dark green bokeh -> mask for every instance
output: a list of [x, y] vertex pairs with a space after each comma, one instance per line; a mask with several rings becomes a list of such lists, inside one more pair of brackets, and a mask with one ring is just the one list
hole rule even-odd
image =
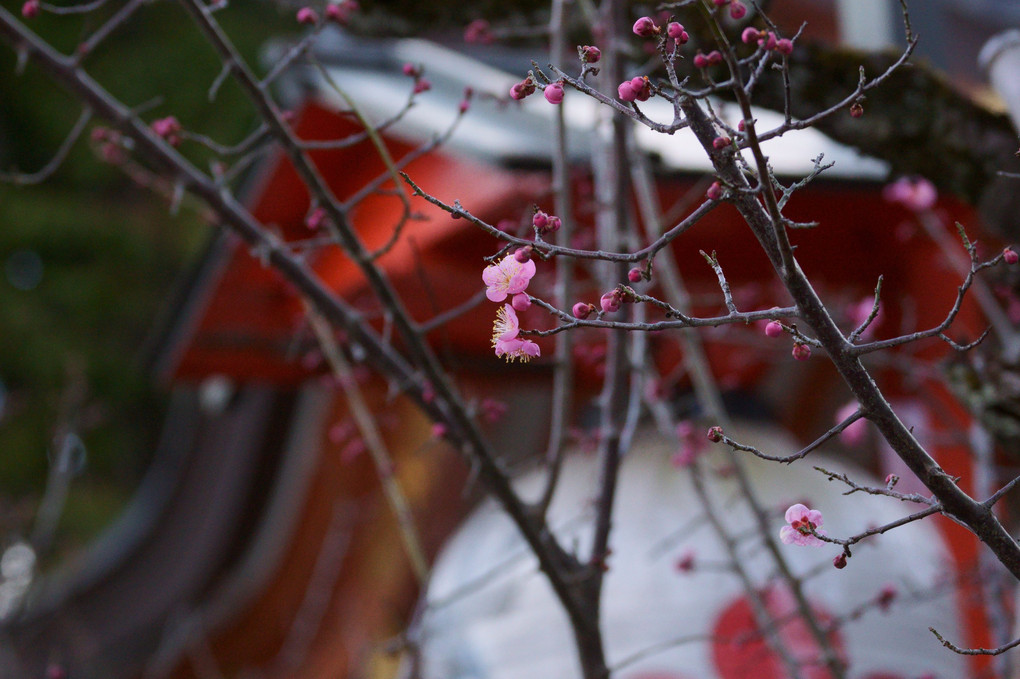
[[[88, 449], [88, 464], [73, 485], [58, 537], [63, 548], [82, 544], [123, 508], [151, 454], [161, 425], [163, 395], [146, 370], [144, 354], [159, 316], [188, 260], [199, 251], [209, 231], [194, 205], [185, 202], [176, 216], [171, 215], [167, 199], [129, 179], [121, 168], [101, 161], [85, 133], [58, 172], [41, 185], [20, 187], [0, 183], [0, 380], [7, 393], [0, 421], [0, 542], [28, 532], [45, 483], [48, 456], [58, 426], [74, 426]], [[255, 124], [254, 114], [237, 87], [228, 81], [210, 102], [209, 89], [221, 65], [185, 13], [175, 2], [146, 5], [137, 16], [120, 28], [84, 62], [89, 73], [127, 106], [146, 106], [146, 121], [174, 114], [185, 126], [229, 145], [243, 139]], [[48, 162], [80, 114], [81, 106], [30, 63], [19, 76], [13, 51], [2, 45], [0, 57], [0, 171], [35, 171]], [[250, 63], [257, 64], [259, 50], [269, 39], [297, 31], [293, 16], [269, 3], [237, 2], [217, 16]], [[66, 54], [123, 3], [109, 3], [100, 16], [40, 16], [28, 25]], [[193, 143], [180, 149], [202, 169], [211, 155]], [[41, 263], [41, 276], [31, 289], [18, 289], [33, 284], [35, 262]], [[18, 12], [21, 2], [3, 2], [8, 11]], [[76, 388], [83, 389], [84, 397], [67, 403]]]

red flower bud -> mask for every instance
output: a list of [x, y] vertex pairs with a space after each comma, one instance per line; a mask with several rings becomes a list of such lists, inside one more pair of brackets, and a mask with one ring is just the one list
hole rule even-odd
[[841, 553], [833, 559], [833, 566], [837, 569], [842, 569], [846, 567], [847, 561], [845, 553]]
[[723, 429], [719, 426], [713, 426], [708, 430], [707, 437], [710, 442], [717, 443], [723, 440]]
[[792, 350], [793, 357], [797, 360], [807, 360], [811, 354], [811, 349], [807, 344], [795, 343]]
[[632, 268], [628, 273], [628, 280], [632, 283], [638, 283], [643, 279], [643, 275], [641, 269], [637, 268]]
[[1020, 259], [1020, 255], [1009, 247], [1008, 247], [1003, 250], [1003, 259], [1007, 264], [1012, 265], [1017, 263]]

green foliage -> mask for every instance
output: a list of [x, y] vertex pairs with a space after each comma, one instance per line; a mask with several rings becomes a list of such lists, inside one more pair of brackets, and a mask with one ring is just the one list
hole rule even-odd
[[[206, 240], [207, 227], [186, 204], [178, 217], [170, 216], [166, 198], [137, 186], [121, 169], [98, 158], [86, 132], [56, 174], [41, 186], [19, 187], [0, 184], [0, 382], [7, 392], [0, 418], [0, 499], [5, 504], [37, 501], [45, 484], [48, 452], [58, 426], [72, 426], [86, 443], [88, 464], [73, 485], [61, 531], [70, 544], [80, 544], [114, 516], [143, 472], [161, 425], [162, 398], [141, 360], [144, 346], [154, 330], [155, 319], [186, 264]], [[227, 145], [243, 139], [255, 126], [255, 114], [234, 85], [226, 82], [211, 102], [208, 92], [221, 67], [185, 12], [175, 3], [151, 3], [83, 60], [88, 73], [127, 105], [141, 108], [146, 121], [174, 114], [182, 124]], [[80, 114], [80, 107], [56, 84], [30, 64], [19, 74], [14, 53], [4, 48], [0, 58], [0, 171], [35, 171], [49, 161]], [[240, 2], [218, 15], [247, 59], [257, 65], [259, 49], [271, 38], [296, 29], [292, 17], [265, 3]], [[54, 16], [44, 13], [29, 26], [68, 54], [121, 4], [111, 2], [102, 16]], [[24, 261], [41, 263], [41, 278], [24, 290], [15, 270]], [[194, 143], [180, 149], [203, 169], [210, 154]]]

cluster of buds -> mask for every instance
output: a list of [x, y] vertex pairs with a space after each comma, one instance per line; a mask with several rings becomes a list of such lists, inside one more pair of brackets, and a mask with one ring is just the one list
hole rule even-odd
[[689, 35], [686, 31], [683, 25], [677, 22], [670, 22], [667, 26], [667, 36], [682, 45], [689, 41]]
[[423, 70], [421, 66], [410, 63], [405, 63], [402, 68], [402, 71], [405, 75], [414, 79], [413, 94], [419, 94], [431, 89], [431, 82], [423, 77]]
[[719, 64], [723, 62], [723, 55], [717, 50], [713, 50], [707, 54], [705, 54], [700, 51], [693, 57], [693, 65], [697, 68], [702, 69]]
[[788, 38], [777, 39], [776, 35], [772, 32], [757, 29], [753, 27], [746, 27], [741, 35], [742, 41], [746, 44], [756, 44], [768, 51], [774, 51], [787, 56], [793, 52], [793, 42]]
[[[662, 34], [662, 28], [656, 24], [652, 18], [647, 16], [642, 16], [632, 25], [632, 30], [634, 34], [640, 37], [650, 37], [657, 36]], [[666, 29], [666, 35], [675, 41], [679, 44], [684, 44], [689, 41], [689, 35], [682, 24], [672, 21], [667, 24]]]
[[530, 76], [522, 81], [513, 85], [509, 91], [510, 97], [515, 100], [522, 100], [535, 92], [536, 88], [535, 80]]
[[550, 215], [540, 210], [536, 209], [531, 223], [538, 233], [543, 234], [558, 231], [561, 227], [562, 223], [560, 218], [555, 215]]
[[130, 140], [123, 137], [120, 132], [106, 127], [98, 126], [91, 131], [91, 140], [99, 146], [99, 151], [102, 158], [105, 162], [115, 164], [124, 161], [124, 148], [130, 144]]
[[621, 100], [628, 102], [648, 100], [652, 94], [650, 82], [647, 76], [639, 76], [623, 82], [618, 86], [618, 95]]
[[486, 44], [491, 44], [495, 38], [491, 30], [491, 26], [487, 20], [479, 19], [469, 23], [465, 29], [464, 34], [464, 40], [469, 43]]
[[177, 147], [182, 140], [180, 135], [182, 128], [178, 120], [173, 116], [169, 116], [154, 121], [151, 125], [153, 132], [165, 140], [172, 146]]

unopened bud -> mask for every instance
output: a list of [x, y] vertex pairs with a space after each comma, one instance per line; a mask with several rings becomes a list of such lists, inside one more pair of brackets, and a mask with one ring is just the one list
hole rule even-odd
[[833, 566], [837, 569], [842, 569], [846, 567], [847, 561], [845, 553], [841, 553], [833, 558]]
[[297, 21], [302, 24], [315, 24], [318, 20], [318, 14], [310, 7], [301, 7], [296, 14]]
[[514, 256], [515, 260], [522, 264], [527, 262], [532, 258], [533, 249], [530, 245], [518, 249], [515, 251]]
[[592, 304], [582, 302], [578, 302], [573, 305], [572, 312], [575, 317], [581, 320], [585, 319], [595, 310]]
[[710, 442], [717, 443], [723, 440], [723, 429], [719, 426], [713, 426], [708, 430], [707, 437]]
[[634, 283], [638, 283], [643, 279], [643, 275], [641, 269], [637, 268], [632, 268], [628, 273], [628, 278], [629, 282]]
[[795, 343], [792, 350], [792, 356], [797, 360], [807, 360], [811, 354], [811, 349], [807, 344]]
[[1008, 246], [1003, 252], [1003, 259], [1007, 264], [1012, 265], [1017, 263], [1020, 259], [1020, 255]]

